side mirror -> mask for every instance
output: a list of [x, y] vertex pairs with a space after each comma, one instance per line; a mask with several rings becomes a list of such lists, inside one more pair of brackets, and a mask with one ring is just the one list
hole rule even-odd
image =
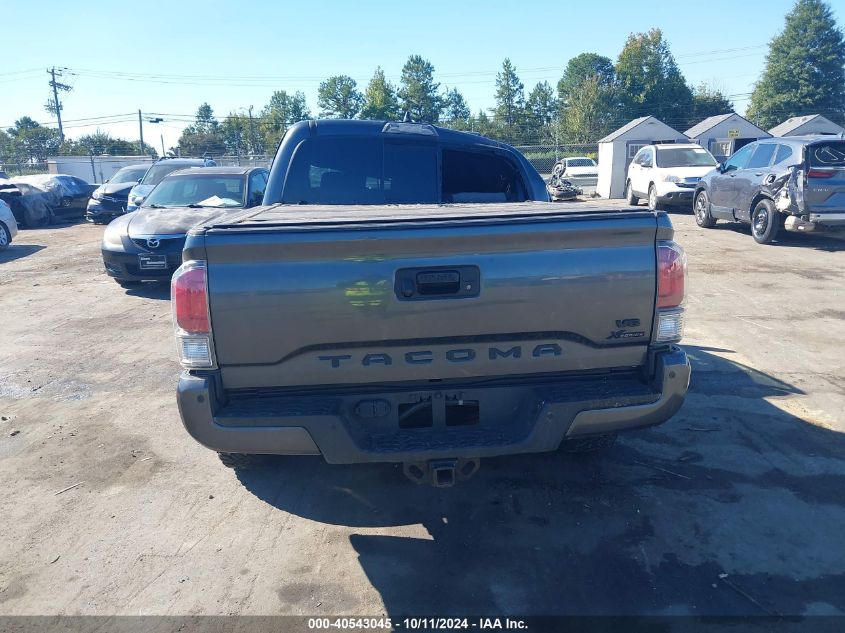
[[137, 180], [137, 184], [140, 184], [141, 183], [143, 178], [140, 178]]
[[103, 184], [107, 184], [110, 180], [111, 179], [106, 179]]

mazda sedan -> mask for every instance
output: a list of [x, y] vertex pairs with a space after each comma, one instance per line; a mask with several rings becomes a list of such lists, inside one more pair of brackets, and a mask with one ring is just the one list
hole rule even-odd
[[162, 180], [146, 198], [138, 211], [120, 216], [110, 223], [104, 233], [101, 251], [106, 273], [123, 287], [130, 287], [145, 281], [169, 281], [173, 271], [182, 264], [182, 251], [187, 233], [193, 226], [211, 219], [227, 209], [252, 207], [262, 203], [269, 170], [262, 168], [227, 167], [186, 168], [173, 172]]

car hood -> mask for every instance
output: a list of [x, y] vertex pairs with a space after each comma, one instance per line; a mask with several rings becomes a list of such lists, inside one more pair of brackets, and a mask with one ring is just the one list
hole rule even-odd
[[583, 166], [581, 167], [567, 167], [564, 174], [564, 178], [567, 176], [593, 176], [597, 175], [598, 170], [598, 166]]
[[127, 182], [123, 183], [106, 183], [99, 186], [97, 190], [101, 195], [122, 196], [126, 196], [129, 192], [136, 184], [132, 182]]
[[174, 207], [165, 209], [153, 209], [143, 208], [129, 215], [128, 226], [128, 233], [130, 237], [140, 237], [152, 235], [167, 235], [186, 234], [193, 226], [206, 221], [232, 208], [216, 208], [210, 207], [198, 208]]

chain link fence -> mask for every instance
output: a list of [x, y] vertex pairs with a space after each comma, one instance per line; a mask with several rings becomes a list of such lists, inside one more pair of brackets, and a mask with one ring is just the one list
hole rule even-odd
[[[597, 160], [598, 143], [585, 143], [583, 144], [543, 144], [515, 146], [544, 178], [549, 176], [556, 161], [564, 157], [583, 156], [590, 157]], [[273, 155], [222, 155], [213, 158], [219, 166], [269, 167], [273, 159]], [[4, 171], [9, 177], [34, 174], [48, 173], [48, 165], [46, 161], [40, 162], [18, 162], [8, 160], [0, 162], [0, 171]], [[90, 179], [91, 175], [89, 168], [86, 179]], [[144, 160], [143, 156], [139, 158], [139, 162]], [[90, 157], [83, 157], [87, 162]], [[96, 157], [99, 159], [107, 157]]]

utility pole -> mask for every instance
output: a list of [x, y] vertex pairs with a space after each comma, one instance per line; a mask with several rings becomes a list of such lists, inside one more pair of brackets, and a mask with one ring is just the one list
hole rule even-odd
[[163, 138], [163, 134], [161, 135], [160, 136], [162, 152], [162, 157], [165, 157], [166, 155], [165, 146]]
[[[56, 76], [57, 72], [55, 66], [47, 70], [52, 79], [48, 82], [52, 89], [53, 95], [53, 100], [48, 102], [45, 109], [50, 113], [54, 113], [57, 119], [60, 141], [64, 143], [64, 136], [61, 115], [62, 106], [58, 96], [59, 91], [69, 92], [72, 89], [70, 85], [61, 83], [56, 80]], [[60, 78], [62, 72], [60, 68], [58, 72]]]
[[140, 144], [140, 154], [143, 155], [145, 154], [144, 150], [143, 129], [142, 113], [140, 109], [138, 111], [139, 128]]
[[251, 104], [248, 109], [249, 122], [250, 136], [250, 154], [253, 155], [255, 154], [255, 140], [254, 133], [253, 118], [252, 113], [253, 107]]

